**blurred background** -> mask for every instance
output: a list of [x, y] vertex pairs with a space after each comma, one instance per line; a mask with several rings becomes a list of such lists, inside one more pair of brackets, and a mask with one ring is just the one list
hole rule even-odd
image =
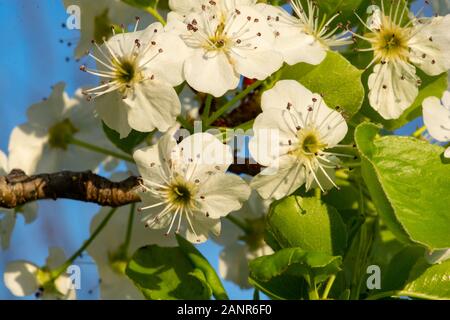
[[[78, 87], [95, 85], [98, 80], [79, 70], [79, 65], [85, 61], [74, 61], [74, 49], [79, 38], [79, 31], [66, 29], [64, 24], [68, 16], [61, 0], [0, 0], [0, 29], [1, 35], [0, 68], [0, 149], [7, 154], [10, 132], [14, 127], [26, 121], [26, 109], [32, 104], [40, 101], [50, 94], [52, 85], [63, 80], [67, 85], [66, 90], [71, 96]], [[0, 253], [0, 299], [16, 299], [5, 287], [3, 281], [4, 266], [11, 260], [27, 260], [39, 265], [43, 265], [48, 254], [48, 246], [57, 246], [63, 248], [68, 257], [89, 237], [89, 227], [91, 219], [99, 210], [98, 206], [74, 201], [60, 200], [56, 202], [50, 201], [40, 201], [39, 206], [38, 219], [25, 227], [22, 215], [18, 217], [9, 249]], [[89, 256], [85, 255], [75, 263], [82, 268], [81, 289], [77, 293], [78, 299], [99, 299], [97, 268]], [[218, 264], [218, 257], [221, 247], [211, 241], [198, 247], [216, 269]], [[224, 282], [231, 299], [252, 299], [253, 290], [242, 290], [230, 282]], [[409, 134], [421, 125], [421, 119], [399, 130], [397, 134]], [[423, 5], [423, 0], [413, 4], [413, 10], [417, 12]], [[426, 5], [424, 14], [428, 16], [432, 14], [431, 7]]]

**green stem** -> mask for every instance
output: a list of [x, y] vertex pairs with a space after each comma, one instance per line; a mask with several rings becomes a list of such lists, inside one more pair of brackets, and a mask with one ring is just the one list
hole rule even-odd
[[130, 205], [130, 210], [128, 222], [126, 234], [125, 241], [123, 245], [125, 251], [123, 252], [128, 253], [128, 251], [131, 240], [134, 219], [135, 209], [135, 203], [134, 203]]
[[69, 143], [91, 151], [106, 155], [112, 156], [119, 159], [132, 163], [134, 163], [134, 159], [132, 157], [116, 152], [97, 146], [77, 139], [72, 137]]
[[248, 94], [259, 86], [260, 86], [263, 81], [257, 80], [259, 81], [256, 81], [251, 85], [246, 88], [230, 100], [216, 111], [209, 117], [208, 122], [205, 124], [208, 126], [211, 124], [226, 112], [236, 103], [248, 95]]
[[254, 291], [253, 296], [253, 300], [258, 301], [260, 300], [260, 295], [259, 290], [255, 288]]
[[313, 282], [309, 287], [308, 291], [308, 295], [310, 300], [320, 300], [320, 298], [318, 294], [315, 281], [313, 281]]
[[333, 274], [329, 279], [324, 290], [322, 297], [323, 300], [325, 300], [327, 299], [332, 286], [336, 278], [335, 274], [334, 276]]
[[164, 26], [166, 25], [166, 21], [165, 20], [159, 13], [157, 9], [149, 6], [150, 7], [146, 7], [145, 10], [146, 11], [149, 13], [156, 19]]
[[415, 131], [412, 135], [413, 137], [418, 138], [427, 130], [426, 126], [425, 125]]
[[193, 133], [193, 128], [192, 124], [187, 121], [186, 119], [181, 116], [178, 116], [177, 119], [178, 122], [186, 129], [191, 133]]
[[52, 272], [52, 280], [56, 279], [57, 278], [76, 260], [87, 248], [103, 229], [107, 224], [115, 212], [116, 212], [117, 208], [112, 208], [107, 215], [98, 226], [91, 235], [88, 240], [86, 240], [80, 248], [64, 263], [58, 268]]
[[250, 229], [248, 225], [235, 217], [230, 215], [227, 215], [226, 218], [231, 222], [237, 226], [241, 229], [246, 233], [249, 233], [250, 231]]
[[211, 96], [213, 95], [208, 94], [206, 97], [204, 110], [203, 111], [202, 118], [203, 122], [207, 123], [208, 121], [210, 111], [213, 97]]

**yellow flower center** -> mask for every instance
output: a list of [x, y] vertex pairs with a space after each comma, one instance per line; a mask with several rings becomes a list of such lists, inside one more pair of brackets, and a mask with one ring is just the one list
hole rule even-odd
[[375, 53], [381, 60], [391, 60], [400, 59], [407, 60], [409, 52], [408, 50], [409, 28], [403, 28], [391, 22], [388, 17], [383, 17], [383, 23], [381, 29], [377, 32], [372, 33], [367, 36], [372, 39], [371, 43]]
[[79, 131], [72, 123], [69, 119], [67, 119], [55, 124], [49, 128], [48, 132], [49, 136], [49, 143], [50, 147], [55, 148], [66, 150], [68, 145], [74, 134]]
[[313, 128], [305, 128], [300, 130], [299, 130], [297, 134], [298, 142], [297, 148], [291, 152], [295, 155], [300, 159], [309, 160], [325, 149], [328, 145], [322, 141], [320, 134], [317, 129]]
[[172, 182], [168, 188], [167, 192], [167, 196], [168, 202], [172, 204], [176, 208], [190, 208], [194, 207], [194, 199], [196, 192], [197, 187], [191, 182], [185, 181], [183, 178], [179, 177]]

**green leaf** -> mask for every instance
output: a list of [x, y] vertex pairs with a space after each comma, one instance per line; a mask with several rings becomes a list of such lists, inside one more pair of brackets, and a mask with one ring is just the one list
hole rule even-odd
[[322, 253], [314, 252], [307, 252], [299, 248], [285, 248], [271, 255], [260, 257], [250, 262], [249, 266], [250, 272], [249, 282], [259, 289], [275, 299], [299, 299], [304, 296], [305, 290], [308, 286], [314, 286], [326, 280], [329, 276], [337, 273], [340, 269], [342, 259]]
[[276, 202], [272, 205], [266, 220], [267, 226], [267, 231], [281, 248], [288, 248], [297, 247], [307, 251], [321, 252], [330, 255], [341, 255], [345, 250], [347, 242], [347, 233], [345, 225], [337, 210], [315, 198], [304, 198], [294, 195]]
[[374, 299], [378, 297], [401, 296], [406, 296], [423, 299], [450, 299], [450, 259], [438, 264], [429, 265], [424, 257], [425, 250], [421, 247], [407, 247], [401, 251], [393, 258], [383, 279], [382, 284], [382, 290], [374, 291], [368, 299]]
[[176, 234], [176, 238], [180, 248], [183, 252], [188, 258], [194, 267], [201, 271], [204, 275], [206, 281], [209, 285], [215, 298], [219, 300], [227, 300], [229, 299], [221, 281], [216, 272], [205, 257], [188, 241], [182, 237]]
[[157, 9], [167, 10], [169, 9], [168, 2], [168, 0], [121, 0], [124, 2], [134, 7], [141, 9], [145, 9], [149, 7], [153, 8], [157, 5]]
[[132, 130], [128, 136], [124, 139], [120, 139], [120, 135], [114, 130], [110, 128], [103, 122], [103, 130], [105, 134], [112, 143], [121, 150], [129, 154], [133, 153], [135, 147], [142, 143], [149, 135], [149, 133], [145, 133]]
[[366, 100], [362, 109], [363, 113], [375, 122], [380, 123], [388, 130], [394, 130], [399, 128], [411, 121], [421, 116], [422, 116], [422, 103], [424, 99], [431, 96], [435, 96], [441, 98], [443, 93], [448, 89], [448, 77], [446, 72], [438, 76], [432, 77], [427, 75], [418, 69], [417, 68], [417, 73], [422, 82], [418, 96], [410, 107], [404, 111], [400, 118], [392, 120], [385, 120], [369, 105], [368, 100]]
[[281, 79], [289, 79], [296, 80], [313, 92], [323, 94], [327, 106], [333, 109], [337, 107], [344, 111], [344, 114], [349, 118], [358, 112], [364, 99], [364, 88], [361, 81], [362, 70], [357, 69], [346, 60], [343, 56], [336, 52], [329, 51], [326, 57], [322, 63], [316, 66], [310, 65], [305, 63], [301, 63], [291, 66], [285, 66], [282, 71]]
[[142, 292], [147, 299], [155, 300], [164, 299], [209, 299], [212, 293], [211, 289], [207, 282], [206, 278], [202, 271], [194, 266], [191, 261], [183, 252], [179, 247], [168, 247], [163, 248], [156, 245], [139, 248], [134, 254], [126, 269], [126, 274]]
[[379, 127], [369, 123], [363, 123], [356, 128], [355, 135], [355, 140], [361, 153], [362, 169], [363, 176], [378, 212], [388, 226], [398, 239], [404, 242], [412, 241], [427, 247], [432, 250], [450, 248], [450, 234], [448, 226], [450, 225], [450, 212], [448, 208], [448, 193], [450, 189], [450, 165], [443, 163], [442, 156], [443, 148], [411, 137], [389, 136], [376, 138]]

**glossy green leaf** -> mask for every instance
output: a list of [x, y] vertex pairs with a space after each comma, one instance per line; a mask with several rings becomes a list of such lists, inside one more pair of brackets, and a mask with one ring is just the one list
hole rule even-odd
[[442, 156], [443, 148], [411, 137], [389, 136], [376, 138], [379, 127], [369, 123], [364, 123], [357, 127], [355, 134], [355, 139], [361, 153], [362, 163], [362, 173], [378, 212], [398, 239], [405, 242], [412, 241], [433, 250], [446, 248], [450, 247], [450, 211], [448, 207], [448, 190], [450, 190], [450, 164], [444, 162]]
[[211, 289], [203, 272], [194, 266], [191, 261], [183, 252], [179, 247], [160, 247], [156, 245], [152, 245], [138, 249], [133, 256], [126, 269], [126, 274], [142, 292], [147, 299], [155, 300], [164, 299], [209, 299], [212, 293]]
[[378, 297], [401, 296], [408, 296], [413, 298], [428, 299], [450, 299], [450, 259], [437, 264], [429, 264], [424, 257], [425, 249], [417, 247], [408, 247], [399, 252], [392, 260], [388, 268], [387, 272], [384, 273], [381, 290], [374, 291], [369, 297], [369, 299], [375, 299]]
[[267, 226], [267, 231], [281, 248], [288, 248], [297, 247], [307, 251], [321, 252], [330, 255], [341, 255], [345, 250], [347, 242], [347, 233], [345, 225], [339, 213], [332, 207], [323, 203], [316, 198], [304, 198], [294, 195], [276, 202], [272, 205], [266, 220]]
[[168, 4], [168, 0], [121, 0], [124, 2], [134, 7], [142, 9], [149, 8], [147, 7], [155, 8], [156, 4], [158, 9], [168, 10], [169, 8]]
[[313, 92], [323, 94], [326, 103], [328, 107], [333, 108], [339, 107], [344, 112], [347, 117], [351, 117], [358, 112], [364, 99], [364, 88], [361, 81], [362, 70], [357, 69], [346, 60], [343, 56], [336, 52], [329, 51], [326, 57], [322, 63], [316, 66], [311, 65], [304, 63], [300, 63], [293, 66], [285, 66], [282, 71], [281, 79], [289, 79], [296, 80]]
[[110, 128], [103, 122], [103, 130], [105, 134], [112, 143], [121, 150], [129, 154], [133, 153], [135, 147], [142, 143], [149, 135], [149, 133], [145, 133], [132, 130], [128, 136], [124, 139], [120, 139], [120, 135], [114, 130]]
[[331, 275], [336, 274], [340, 269], [341, 261], [341, 257], [331, 256], [323, 253], [311, 252], [307, 252], [299, 248], [286, 248], [268, 256], [264, 256], [251, 261], [249, 265], [250, 273], [249, 282], [270, 296], [277, 299], [299, 299], [303, 297], [307, 287], [324, 281]]
[[219, 300], [228, 300], [228, 296], [224, 288], [222, 283], [215, 270], [204, 256], [196, 249], [194, 245], [182, 237], [177, 234], [176, 238], [180, 248], [183, 252], [188, 258], [194, 267], [201, 271], [204, 275], [206, 281], [209, 285], [215, 298]]

